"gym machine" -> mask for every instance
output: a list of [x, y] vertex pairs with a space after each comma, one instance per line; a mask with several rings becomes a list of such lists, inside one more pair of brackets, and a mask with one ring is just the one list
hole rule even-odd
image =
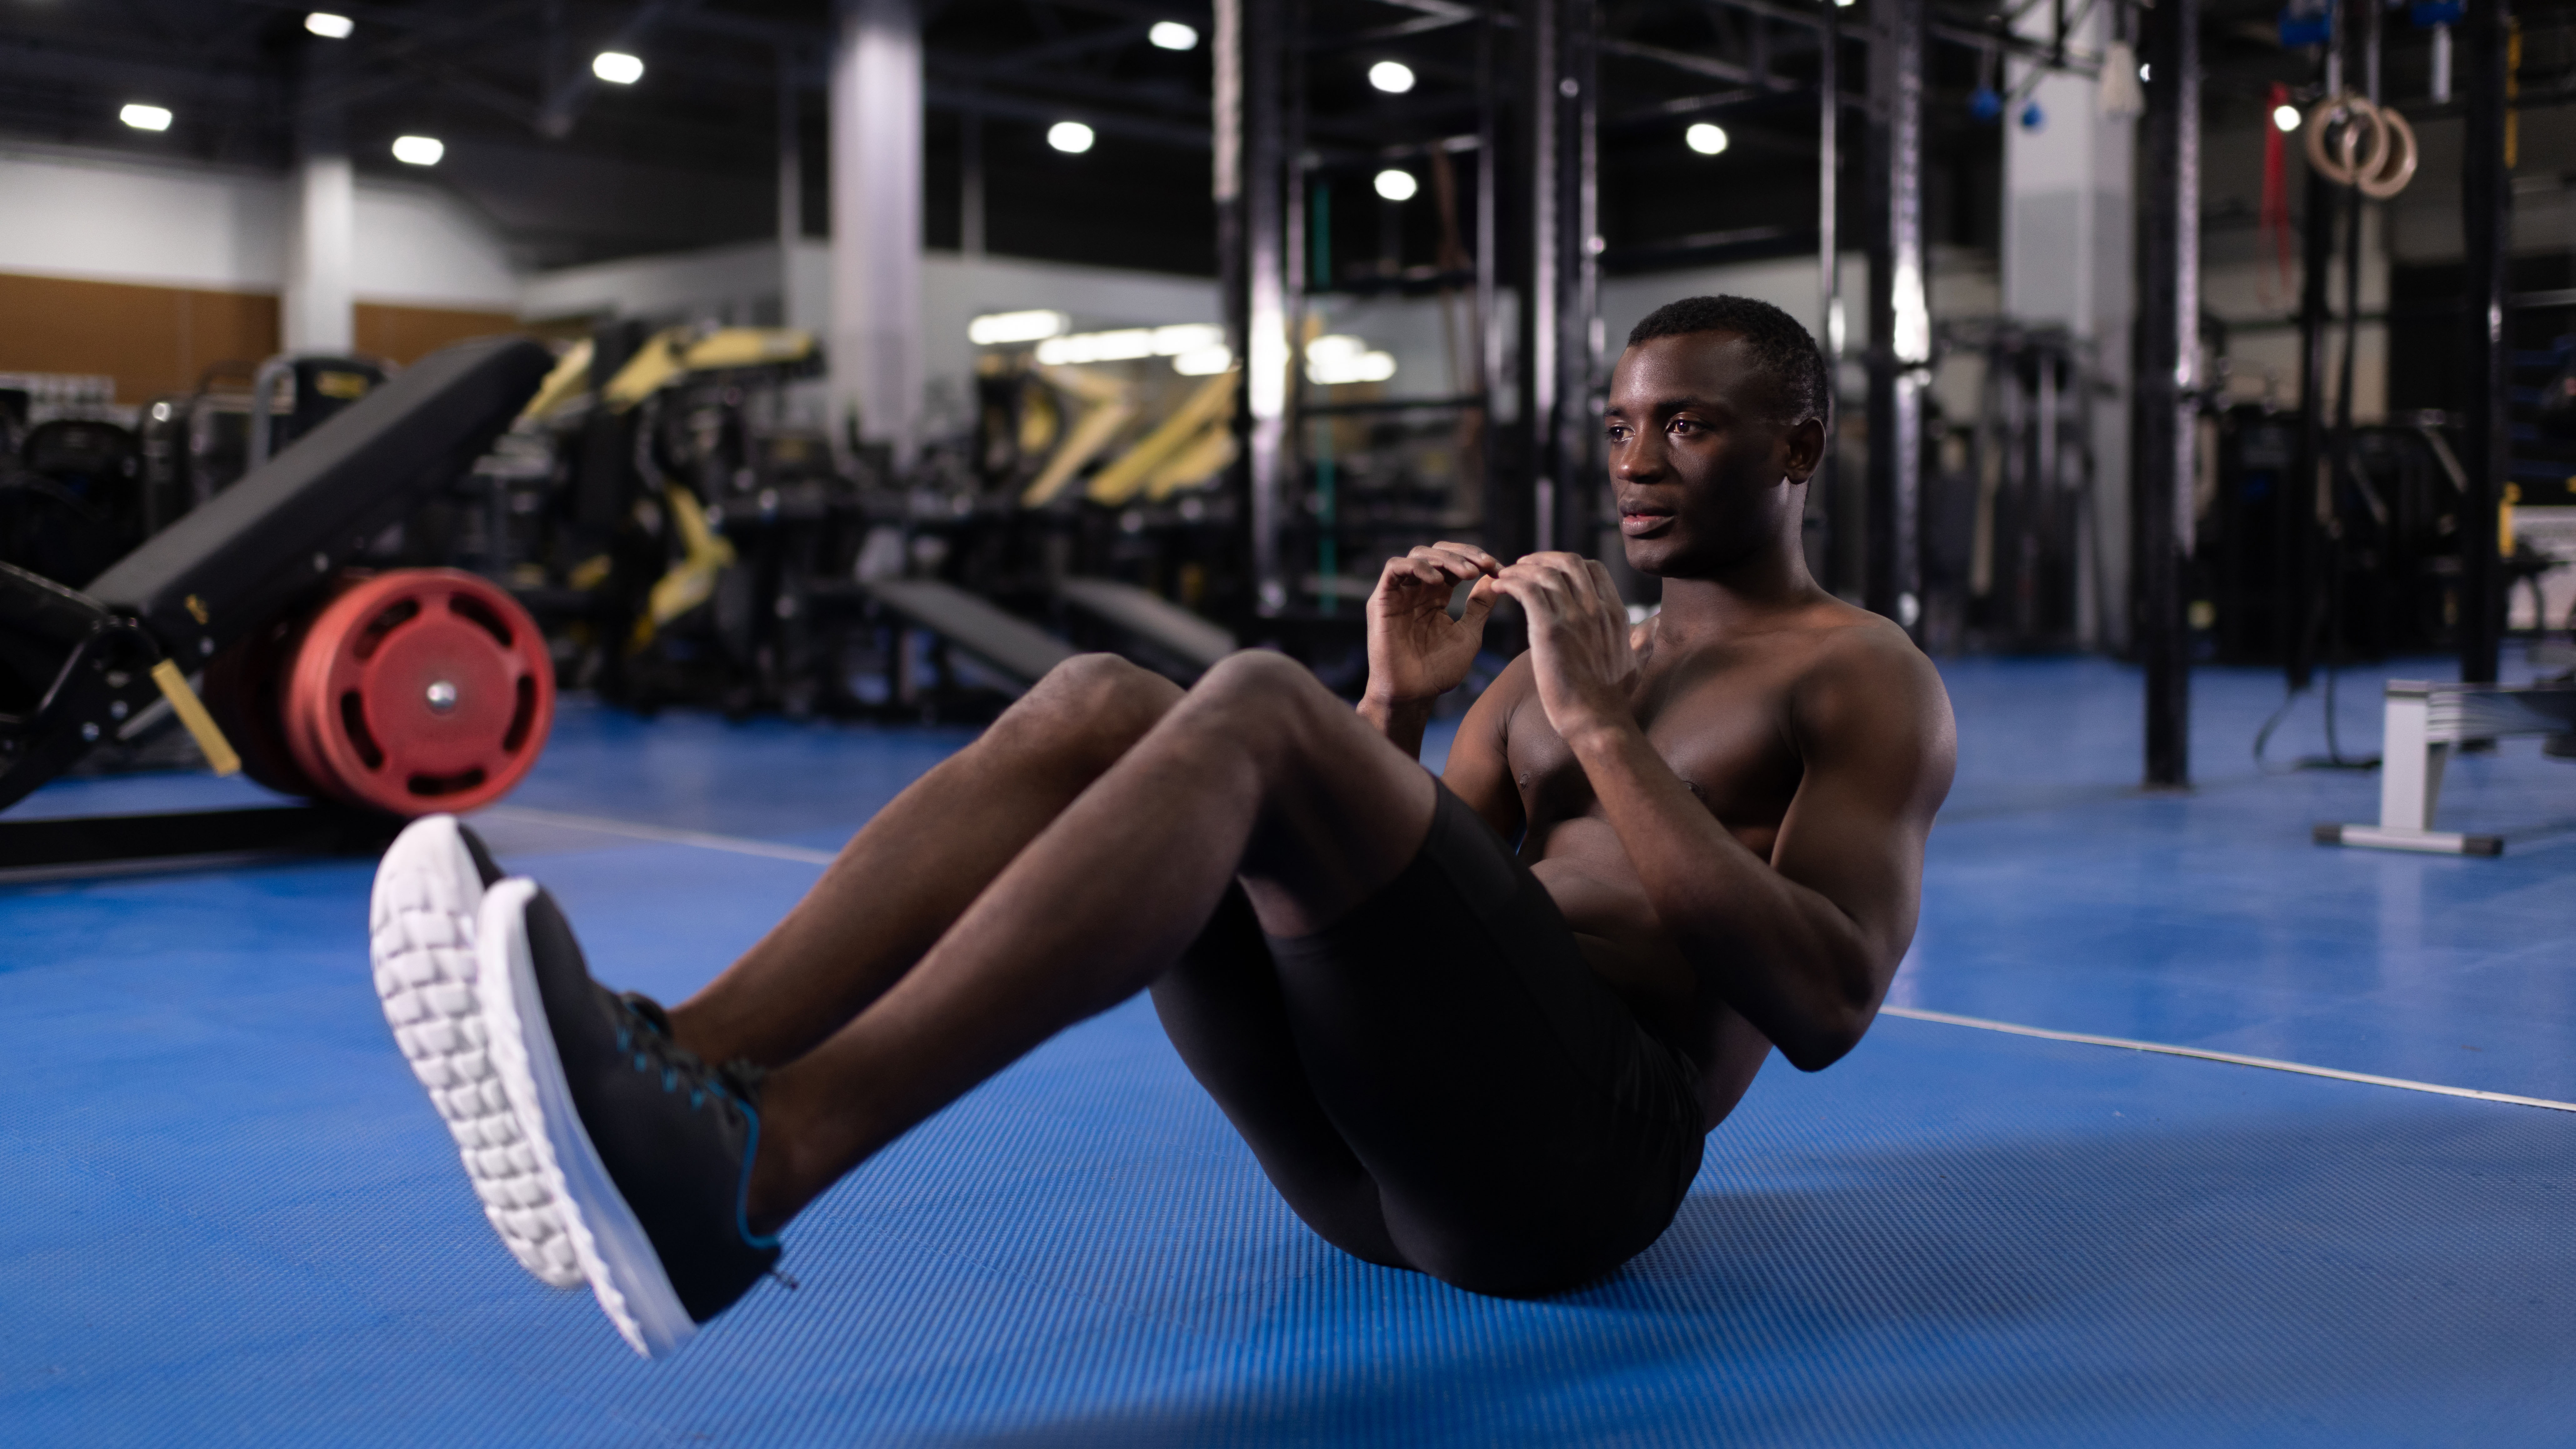
[[92, 870], [106, 863], [375, 846], [406, 816], [479, 807], [506, 793], [536, 761], [551, 721], [555, 685], [543, 641], [530, 617], [506, 592], [477, 576], [449, 570], [352, 570], [413, 507], [464, 474], [519, 412], [554, 363], [546, 348], [526, 338], [490, 338], [444, 348], [347, 408], [78, 588], [0, 564], [0, 810], [6, 809], [107, 741], [132, 738], [174, 713], [221, 774], [235, 770], [310, 805], [164, 815], [0, 822], [0, 872]]

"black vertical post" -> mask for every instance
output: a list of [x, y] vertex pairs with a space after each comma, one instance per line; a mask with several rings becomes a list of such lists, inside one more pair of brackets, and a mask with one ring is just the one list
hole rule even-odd
[[1558, 0], [1525, 0], [1520, 8], [1521, 78], [1524, 147], [1519, 160], [1527, 196], [1520, 287], [1520, 462], [1530, 477], [1529, 521], [1521, 535], [1534, 550], [1558, 549], [1556, 529], [1560, 483], [1554, 438], [1563, 378], [1561, 321], [1564, 224], [1560, 220], [1564, 197], [1558, 184], [1563, 136], [1559, 88], [1563, 75], [1561, 9]]
[[2300, 365], [2301, 446], [2297, 470], [2284, 484], [2279, 501], [2281, 581], [2275, 624], [2290, 690], [2303, 690], [2312, 683], [2321, 614], [2317, 573], [2322, 513], [2331, 501], [2331, 461], [2327, 428], [2328, 271], [2343, 192], [2318, 171], [2308, 168], [2301, 242]]
[[2189, 785], [2189, 651], [2185, 588], [2191, 537], [2190, 505], [2198, 379], [2200, 142], [2197, 0], [2169, 0], [2146, 12], [2147, 102], [2144, 179], [2157, 193], [2141, 205], [2137, 460], [2134, 505], [2136, 633], [2146, 678], [2144, 783], [2151, 788], [2183, 788]]
[[[1841, 84], [1840, 77], [1840, 29], [1833, 6], [1825, 5], [1819, 25], [1818, 114], [1818, 219], [1819, 305], [1817, 341], [1825, 356], [1828, 389], [1839, 387], [1840, 342], [1835, 321], [1841, 305], [1839, 290], [1839, 192]], [[1829, 426], [1824, 455], [1808, 486], [1809, 516], [1822, 519], [1824, 548], [1809, 550], [1811, 561], [1823, 565], [1817, 576], [1829, 588], [1834, 586], [1832, 537], [1836, 428]]]
[[1522, 475], [1495, 410], [1505, 383], [1503, 368], [1506, 339], [1497, 319], [1503, 257], [1498, 187], [1501, 175], [1503, 59], [1496, 39], [1504, 12], [1489, 7], [1477, 22], [1474, 54], [1477, 86], [1477, 146], [1475, 172], [1475, 300], [1479, 439], [1481, 540], [1489, 552], [1506, 559], [1518, 557], [1516, 521], [1524, 511], [1517, 482]]
[[1922, 455], [1922, 396], [1931, 354], [1922, 205], [1922, 115], [1928, 0], [1872, 0], [1870, 39], [1870, 320], [1865, 605], [1913, 630], [1920, 624], [1919, 504]]
[[1554, 167], [1540, 182], [1552, 189], [1556, 296], [1553, 307], [1556, 376], [1553, 415], [1544, 421], [1548, 439], [1546, 476], [1554, 481], [1551, 516], [1538, 522], [1551, 547], [1589, 555], [1597, 551], [1598, 494], [1602, 491], [1594, 392], [1602, 344], [1598, 303], [1597, 113], [1596, 0], [1555, 0]]
[[2467, 478], [2460, 534], [2462, 557], [2458, 634], [2461, 678], [2474, 683], [2497, 679], [2503, 608], [2498, 551], [2498, 506], [2508, 466], [2506, 314], [2512, 193], [2505, 167], [2508, 7], [2505, 0], [2468, 0], [2460, 42], [2466, 71], [2458, 90], [2464, 99], [2463, 220], [2467, 264], [2463, 361], [2467, 378], [2462, 449]]
[[1244, 439], [1242, 482], [1251, 613], [1267, 616], [1284, 611], [1289, 600], [1281, 550], [1282, 498], [1286, 480], [1291, 354], [1287, 329], [1285, 85], [1278, 59], [1287, 43], [1287, 0], [1215, 0], [1213, 32], [1214, 191], [1218, 212], [1220, 267], [1231, 345], [1244, 370], [1239, 417]]

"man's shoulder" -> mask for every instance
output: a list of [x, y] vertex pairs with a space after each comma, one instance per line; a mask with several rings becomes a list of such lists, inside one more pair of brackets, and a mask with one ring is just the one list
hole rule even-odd
[[1791, 693], [1792, 714], [1809, 729], [1834, 733], [1859, 725], [1867, 736], [1885, 739], [1887, 730], [1947, 738], [1951, 728], [1948, 698], [1938, 670], [1901, 626], [1888, 618], [1836, 599], [1833, 613], [1820, 615]]

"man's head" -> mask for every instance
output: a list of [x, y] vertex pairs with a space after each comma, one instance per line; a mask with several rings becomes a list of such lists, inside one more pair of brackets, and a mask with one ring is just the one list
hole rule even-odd
[[1830, 374], [1809, 332], [1780, 308], [1744, 297], [1716, 296], [1684, 299], [1657, 309], [1633, 329], [1613, 376], [1605, 417], [1611, 479], [1619, 502], [1627, 557], [1641, 571], [1669, 577], [1717, 574], [1767, 549], [1795, 545], [1804, 484], [1820, 460], [1832, 406]]

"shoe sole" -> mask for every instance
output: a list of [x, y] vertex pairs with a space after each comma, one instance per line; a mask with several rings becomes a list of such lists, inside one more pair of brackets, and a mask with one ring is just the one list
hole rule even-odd
[[698, 1330], [663, 1270], [656, 1250], [607, 1171], [576, 1111], [535, 978], [524, 913], [537, 888], [533, 882], [515, 877], [495, 886], [484, 895], [478, 923], [478, 989], [490, 1034], [491, 1059], [525, 1130], [583, 1276], [612, 1324], [629, 1345], [647, 1358], [664, 1358], [686, 1344]]
[[585, 1283], [550, 1190], [487, 1052], [488, 1032], [477, 989], [477, 911], [486, 890], [460, 825], [451, 816], [431, 816], [409, 825], [385, 855], [376, 876], [370, 902], [370, 952], [376, 989], [396, 1041], [450, 1132], [489, 1223], [518, 1263], [549, 1286], [570, 1289]]

